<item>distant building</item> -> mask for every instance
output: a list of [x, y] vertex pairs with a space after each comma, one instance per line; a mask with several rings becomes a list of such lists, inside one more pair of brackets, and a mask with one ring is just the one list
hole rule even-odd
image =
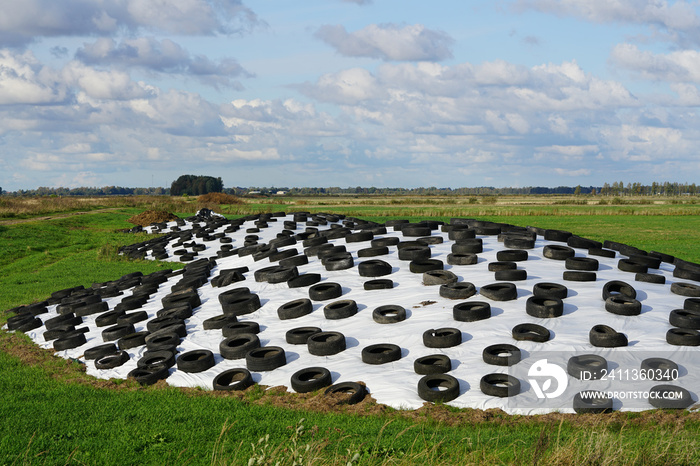
[[287, 192], [282, 190], [278, 191], [274, 194], [279, 195], [283, 195], [287, 194]]

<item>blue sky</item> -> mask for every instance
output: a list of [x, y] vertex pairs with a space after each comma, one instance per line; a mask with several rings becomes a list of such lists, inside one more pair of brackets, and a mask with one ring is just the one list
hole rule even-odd
[[181, 174], [221, 176], [225, 186], [338, 186], [419, 187], [600, 185], [617, 181], [650, 183], [654, 181], [696, 182], [700, 171], [700, 91], [700, 2], [651, 0], [447, 0], [432, 2], [405, 0], [258, 0], [0, 0], [0, 187], [9, 191], [47, 186], [167, 186]]

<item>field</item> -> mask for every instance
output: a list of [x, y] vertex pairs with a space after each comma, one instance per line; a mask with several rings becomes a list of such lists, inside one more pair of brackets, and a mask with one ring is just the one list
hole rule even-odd
[[[143, 388], [130, 381], [99, 381], [85, 375], [80, 363], [57, 358], [35, 346], [27, 337], [2, 331], [0, 340], [0, 464], [137, 464], [474, 464], [478, 463], [557, 464], [697, 464], [700, 458], [700, 414], [685, 412], [614, 413], [606, 416], [554, 414], [528, 417], [508, 416], [499, 411], [457, 410], [440, 404], [409, 412], [390, 409], [367, 400], [355, 406], [337, 405], [316, 394], [290, 395], [279, 389], [264, 390], [256, 386], [236, 395], [223, 395], [201, 390], [171, 388], [164, 384]], [[655, 199], [572, 197], [325, 197], [245, 199], [241, 205], [208, 206], [231, 217], [256, 212], [283, 211], [337, 212], [382, 222], [390, 218], [428, 218], [447, 221], [452, 217], [470, 217], [515, 224], [562, 229], [597, 240], [610, 239], [700, 262], [700, 202], [697, 198]], [[0, 311], [43, 299], [53, 290], [114, 279], [136, 270], [147, 273], [174, 265], [144, 261], [126, 261], [115, 254], [119, 246], [143, 240], [144, 236], [117, 232], [131, 226], [126, 219], [147, 209], [163, 209], [185, 217], [203, 206], [193, 198], [2, 199], [0, 205]], [[0, 323], [10, 316], [0, 313]]]

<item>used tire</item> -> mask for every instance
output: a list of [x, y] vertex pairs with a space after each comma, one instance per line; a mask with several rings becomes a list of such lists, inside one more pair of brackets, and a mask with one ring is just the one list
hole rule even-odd
[[149, 331], [141, 331], [129, 334], [119, 339], [117, 343], [119, 349], [124, 350], [141, 346], [146, 344], [145, 339], [148, 334], [149, 336]]
[[690, 407], [694, 402], [690, 393], [684, 388], [672, 385], [659, 385], [652, 387], [649, 393], [649, 403], [656, 408], [665, 409], [684, 409]]
[[570, 270], [589, 271], [597, 271], [599, 267], [599, 262], [595, 259], [584, 257], [570, 257], [565, 260], [565, 265], [566, 269]]
[[534, 296], [527, 299], [526, 304], [526, 313], [534, 317], [543, 318], [555, 318], [563, 315], [563, 301], [558, 298], [551, 298]]
[[607, 300], [610, 296], [620, 295], [628, 298], [635, 299], [637, 294], [635, 288], [623, 281], [615, 280], [607, 282], [603, 287], [602, 294], [603, 300]]
[[413, 273], [423, 273], [427, 272], [432, 271], [442, 270], [444, 266], [442, 261], [435, 259], [426, 259], [422, 260], [414, 260], [409, 263], [409, 270]]
[[669, 344], [679, 346], [700, 346], [700, 332], [692, 329], [672, 328], [666, 332], [666, 340]]
[[451, 369], [451, 361], [448, 356], [441, 354], [422, 356], [414, 361], [414, 371], [420, 375], [425, 375], [443, 373], [449, 372]]
[[603, 377], [607, 372], [607, 362], [602, 356], [591, 354], [573, 356], [569, 359], [567, 365], [567, 371], [569, 375], [581, 380], [597, 380]]
[[507, 397], [514, 396], [520, 393], [521, 384], [518, 379], [508, 374], [498, 373], [492, 373], [482, 377], [480, 381], [480, 390], [487, 395], [501, 397]]
[[287, 331], [285, 335], [285, 339], [288, 344], [306, 344], [309, 337], [313, 335], [322, 331], [319, 327], [299, 327]]
[[700, 311], [693, 311], [685, 309], [677, 309], [670, 312], [669, 317], [669, 323], [675, 327], [690, 329], [700, 329]]
[[445, 298], [452, 299], [466, 299], [476, 294], [476, 290], [475, 286], [471, 283], [467, 282], [456, 282], [458, 283], [444, 284], [440, 286], [439, 291], [440, 296]]
[[322, 388], [330, 386], [332, 382], [331, 372], [327, 369], [322, 367], [310, 367], [299, 370], [292, 375], [290, 380], [292, 389], [298, 393], [307, 393], [316, 391]]
[[488, 364], [503, 366], [510, 366], [518, 363], [521, 359], [521, 353], [520, 349], [513, 345], [507, 344], [495, 344], [487, 347], [483, 350], [482, 355], [483, 361]]
[[676, 380], [679, 375], [679, 368], [677, 364], [670, 360], [662, 358], [648, 358], [643, 360], [641, 364], [640, 369], [648, 380], [661, 381], [669, 381]]
[[613, 400], [604, 393], [599, 391], [591, 390], [586, 390], [575, 395], [573, 401], [573, 408], [576, 413], [581, 414], [596, 414], [611, 413], [613, 410]]
[[110, 354], [114, 354], [118, 352], [116, 345], [112, 343], [109, 343], [101, 345], [86, 349], [84, 353], [84, 358], [87, 360], [95, 360]]
[[219, 345], [219, 352], [224, 359], [243, 359], [249, 350], [255, 349], [260, 347], [260, 340], [256, 334], [248, 333], [241, 333], [230, 337], [225, 338]]
[[635, 316], [641, 314], [641, 303], [635, 299], [625, 297], [619, 295], [617, 296], [612, 296], [606, 299], [605, 304], [605, 308], [608, 312], [619, 315], [628, 316]]
[[388, 275], [392, 273], [392, 266], [388, 263], [378, 259], [361, 262], [358, 265], [358, 272], [360, 276], [365, 277], [378, 277]]
[[679, 282], [671, 283], [670, 291], [675, 294], [683, 296], [692, 297], [700, 297], [700, 286], [688, 283]]
[[564, 300], [568, 295], [568, 290], [566, 286], [555, 283], [543, 282], [534, 285], [533, 290], [533, 296], [541, 298], [552, 298]]
[[129, 323], [124, 324], [118, 324], [108, 328], [102, 331], [102, 337], [104, 342], [117, 340], [125, 336], [135, 332], [134, 324]]
[[496, 283], [482, 286], [479, 291], [481, 295], [495, 301], [505, 301], [517, 299], [517, 290], [515, 284], [504, 282], [502, 283]]
[[324, 315], [326, 319], [335, 320], [347, 318], [356, 314], [358, 310], [357, 303], [353, 300], [339, 300], [329, 304], [324, 307]]
[[286, 364], [286, 356], [283, 348], [274, 346], [268, 346], [250, 350], [245, 356], [247, 369], [251, 371], [270, 371], [280, 367]]
[[95, 368], [100, 370], [116, 368], [122, 365], [128, 361], [130, 357], [126, 351], [119, 351], [112, 354], [108, 354], [96, 359], [95, 360]]
[[159, 367], [157, 368], [138, 368], [133, 370], [128, 373], [127, 377], [132, 378], [142, 385], [154, 385], [157, 381], [165, 379], [169, 376], [169, 369], [165, 367]]
[[234, 323], [238, 321], [236, 316], [232, 315], [221, 314], [204, 320], [202, 325], [204, 330], [218, 330], [222, 328], [226, 325], [230, 323]]
[[401, 357], [401, 348], [397, 345], [385, 343], [378, 344], [370, 345], [362, 349], [361, 354], [362, 361], [367, 364], [378, 365], [399, 360]]
[[433, 348], [446, 348], [456, 346], [462, 343], [462, 339], [461, 330], [454, 328], [440, 328], [438, 329], [432, 329], [428, 330], [423, 333], [423, 343], [426, 347]]
[[253, 321], [246, 321], [242, 322], [231, 322], [226, 324], [221, 328], [223, 336], [227, 338], [242, 334], [242, 333], [251, 334], [256, 334], [260, 332], [260, 327], [258, 323]]
[[515, 270], [500, 270], [495, 272], [495, 279], [505, 281], [519, 281], [527, 279], [527, 271], [523, 269], [517, 269]]
[[392, 280], [388, 279], [377, 279], [373, 280], [369, 280], [363, 284], [363, 288], [368, 291], [371, 290], [392, 289], [394, 284]]
[[465, 322], [472, 322], [487, 319], [491, 317], [491, 308], [489, 303], [478, 301], [469, 301], [460, 303], [453, 306], [453, 320]]
[[244, 390], [254, 384], [250, 370], [243, 368], [233, 368], [220, 373], [213, 380], [213, 389], [217, 391], [229, 391]]
[[522, 341], [531, 341], [543, 343], [549, 341], [551, 335], [549, 330], [542, 326], [536, 324], [526, 323], [515, 325], [512, 330], [512, 335], [515, 340]]
[[286, 320], [298, 318], [311, 313], [313, 309], [312, 302], [307, 298], [303, 298], [288, 302], [279, 307], [277, 311], [280, 320]]
[[430, 374], [424, 376], [419, 380], [417, 388], [418, 396], [425, 401], [434, 402], [448, 402], [455, 399], [459, 396], [459, 383], [457, 379], [450, 375], [446, 374]]
[[345, 404], [356, 404], [363, 400], [366, 394], [366, 390], [364, 386], [355, 382], [342, 382], [333, 385], [327, 388], [324, 394], [332, 396], [336, 395], [340, 395], [342, 401], [341, 402]]
[[320, 332], [310, 335], [307, 340], [307, 347], [310, 354], [318, 356], [327, 356], [336, 354], [346, 349], [346, 341], [343, 333], [330, 331], [328, 332]]
[[209, 369], [215, 365], [215, 361], [213, 353], [211, 351], [203, 349], [193, 350], [182, 354], [176, 359], [177, 369], [189, 373], [197, 373], [205, 371]]
[[524, 250], [514, 249], [512, 250], [501, 250], [496, 253], [496, 257], [497, 261], [506, 261], [513, 262], [526, 261], [528, 258], [528, 252]]
[[391, 324], [400, 322], [406, 320], [406, 311], [403, 306], [395, 305], [383, 305], [374, 309], [372, 315], [374, 321], [380, 324]]
[[316, 284], [321, 281], [321, 275], [316, 273], [305, 273], [291, 279], [287, 281], [288, 288], [297, 288], [309, 286]]
[[453, 272], [440, 269], [426, 272], [423, 275], [423, 284], [427, 286], [454, 284], [458, 281], [458, 278]]
[[566, 246], [554, 245], [546, 245], [543, 249], [543, 256], [550, 259], [557, 260], [565, 260], [568, 258], [575, 256], [575, 251], [571, 248]]
[[310, 287], [309, 292], [309, 296], [311, 300], [317, 301], [321, 301], [338, 298], [342, 295], [342, 290], [341, 286], [337, 283], [327, 282], [319, 283]]
[[609, 326], [600, 324], [593, 326], [589, 333], [589, 340], [592, 345], [598, 347], [610, 348], [628, 346], [628, 340], [625, 335], [616, 331]]
[[447, 263], [450, 265], [473, 265], [478, 263], [478, 255], [471, 253], [450, 253], [447, 257]]

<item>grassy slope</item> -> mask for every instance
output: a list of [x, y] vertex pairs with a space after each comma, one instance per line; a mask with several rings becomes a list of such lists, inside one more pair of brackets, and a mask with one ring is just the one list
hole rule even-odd
[[[290, 460], [309, 445], [308, 461], [312, 453], [323, 456], [316, 464], [345, 463], [358, 453], [362, 465], [393, 461], [458, 464], [488, 462], [546, 463], [589, 462], [689, 463], [697, 463], [700, 425], [696, 415], [635, 421], [636, 415], [617, 414], [600, 423], [577, 427], [578, 418], [564, 417], [561, 425], [550, 417], [535, 417], [522, 422], [500, 417], [481, 420], [467, 416], [461, 425], [435, 421], [417, 421], [388, 409], [384, 414], [364, 416], [278, 408], [268, 401], [273, 395], [251, 389], [245, 397], [212, 397], [201, 392], [167, 388], [140, 389], [127, 382], [117, 383], [128, 388], [119, 390], [66, 380], [84, 380], [77, 364], [51, 358], [19, 358], [14, 350], [28, 342], [20, 336], [3, 334], [0, 358], [0, 463], [64, 463], [70, 459], [84, 463], [220, 463], [247, 464], [248, 458]], [[88, 215], [46, 222], [0, 227], [0, 310], [37, 300], [58, 289], [115, 278], [138, 269], [147, 274], [164, 266], [148, 262], [131, 263], [105, 256], [103, 246], [129, 244], [141, 238], [116, 232], [135, 211], [127, 209], [115, 213]], [[621, 218], [621, 217], [490, 217], [492, 221], [566, 229], [597, 239], [611, 239], [666, 252], [697, 261], [693, 248], [699, 229], [694, 217], [663, 217]], [[306, 430], [301, 435], [294, 434], [302, 417]], [[649, 428], [660, 422], [660, 429]]]

